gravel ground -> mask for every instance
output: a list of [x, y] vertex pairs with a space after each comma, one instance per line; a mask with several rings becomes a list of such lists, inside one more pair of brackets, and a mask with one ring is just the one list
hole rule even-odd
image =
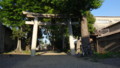
[[[51, 55], [40, 55], [32, 57], [28, 55], [0, 55], [0, 68], [120, 68], [120, 61], [119, 57], [117, 60], [117, 58], [115, 59], [111, 59], [101, 60], [100, 62], [96, 62], [86, 61], [79, 58], [73, 57], [75, 56], [61, 55], [53, 55], [55, 56]], [[108, 62], [105, 61], [107, 60]], [[116, 64], [118, 65], [115, 65]]]

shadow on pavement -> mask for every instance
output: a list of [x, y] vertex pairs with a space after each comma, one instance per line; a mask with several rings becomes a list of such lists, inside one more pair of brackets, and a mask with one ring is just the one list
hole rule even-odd
[[[73, 57], [75, 56], [61, 55], [38, 55], [33, 57], [29, 55], [19, 55], [21, 54], [17, 55], [18, 54], [14, 55], [11, 54], [7, 55], [1, 54], [0, 57], [0, 68], [81, 68], [79, 67], [84, 68], [119, 68], [119, 66], [113, 64], [117, 64], [115, 63], [111, 64], [107, 63], [102, 63], [102, 61], [100, 62], [92, 62], [83, 60], [79, 58]], [[112, 62], [112, 60], [109, 60], [109, 62]]]
[[32, 57], [28, 55], [22, 55], [18, 54], [20, 55], [15, 54], [17, 55], [7, 54], [9, 55], [0, 54], [0, 68], [12, 68], [16, 65], [19, 64], [21, 64], [25, 61], [30, 59], [28, 58]]

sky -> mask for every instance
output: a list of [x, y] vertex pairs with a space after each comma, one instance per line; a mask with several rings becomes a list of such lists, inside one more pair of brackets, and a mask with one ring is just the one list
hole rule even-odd
[[94, 16], [120, 16], [120, 0], [104, 0], [104, 1], [101, 7], [97, 9], [91, 11]]

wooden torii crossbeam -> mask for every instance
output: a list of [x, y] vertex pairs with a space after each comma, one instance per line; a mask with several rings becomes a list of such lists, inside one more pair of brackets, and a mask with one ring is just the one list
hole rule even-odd
[[[50, 22], [42, 22], [38, 21], [38, 25], [68, 25], [68, 23], [66, 22], [54, 23], [54, 24]], [[34, 21], [26, 21], [25, 24], [33, 25], [34, 23]], [[73, 22], [72, 25], [80, 24], [79, 23], [79, 22]]]
[[[38, 25], [68, 25], [69, 29], [69, 38], [70, 46], [71, 54], [74, 55], [75, 53], [74, 47], [75, 49], [73, 38], [72, 25], [71, 27], [72, 23], [71, 20], [67, 20], [69, 21], [66, 23], [65, 22], [61, 23], [51, 24], [50, 22], [46, 22], [46, 24], [44, 21], [44, 23], [40, 21], [38, 21], [38, 17], [43, 18], [70, 18], [65, 15], [57, 14], [41, 14], [37, 13], [27, 12], [23, 11], [23, 15], [24, 13], [27, 17], [31, 17], [34, 18], [34, 21], [27, 21], [24, 23], [28, 24], [33, 25], [33, 30], [32, 39], [31, 52], [31, 56], [35, 56], [36, 48], [37, 35], [38, 29]], [[78, 24], [78, 22], [74, 22], [73, 24]]]

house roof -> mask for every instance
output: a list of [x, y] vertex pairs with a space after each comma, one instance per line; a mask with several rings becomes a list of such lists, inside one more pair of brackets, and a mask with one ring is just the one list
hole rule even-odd
[[120, 23], [120, 21], [116, 23], [115, 23], [104, 28], [102, 29], [110, 28], [108, 27], [114, 26]]
[[114, 18], [120, 18], [120, 16], [93, 16], [96, 17], [108, 17], [111, 18], [109, 17]]

